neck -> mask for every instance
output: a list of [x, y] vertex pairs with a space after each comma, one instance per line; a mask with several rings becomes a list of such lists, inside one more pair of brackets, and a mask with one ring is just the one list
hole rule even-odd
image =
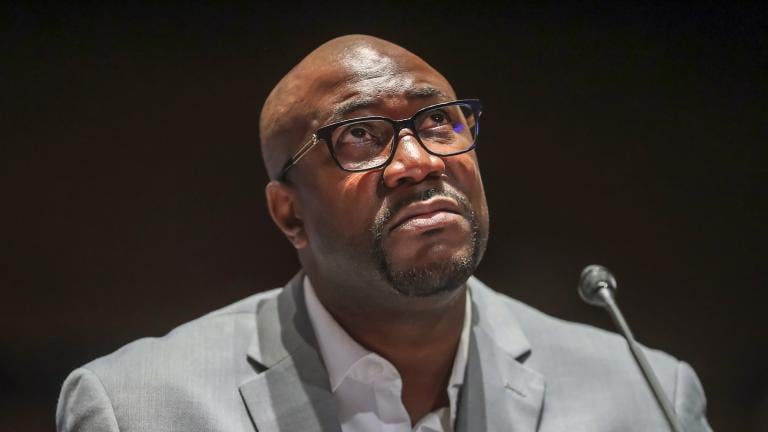
[[319, 299], [344, 330], [362, 346], [382, 356], [392, 363], [400, 374], [403, 381], [403, 401], [414, 423], [434, 409], [449, 405], [446, 390], [450, 377], [465, 318], [466, 296], [466, 284], [453, 291], [426, 298], [412, 298], [400, 297], [393, 302], [378, 302], [373, 297], [363, 302], [340, 301], [333, 293], [338, 291], [315, 286], [315, 291]]
[[428, 297], [415, 298], [392, 294], [386, 302], [371, 293], [365, 300], [333, 295], [340, 291], [324, 289], [312, 282], [319, 299], [334, 318], [349, 335], [364, 347], [381, 355], [391, 361], [396, 360], [404, 353], [409, 359], [422, 352], [450, 351], [458, 342], [462, 329], [465, 312], [467, 286], [463, 285], [452, 291]]

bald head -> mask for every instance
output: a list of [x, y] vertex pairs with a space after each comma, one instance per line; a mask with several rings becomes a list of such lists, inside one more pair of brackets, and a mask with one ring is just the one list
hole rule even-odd
[[[386, 98], [405, 91], [413, 86], [409, 71], [426, 71], [437, 76], [443, 83], [450, 97], [455, 97], [449, 84], [440, 74], [420, 58], [406, 49], [387, 41], [366, 35], [347, 35], [328, 41], [309, 54], [284, 77], [271, 92], [263, 106], [260, 118], [260, 137], [262, 156], [270, 178], [276, 178], [283, 164], [309, 137], [310, 133], [350, 107], [339, 106], [338, 102], [353, 96], [369, 97]], [[342, 84], [350, 82], [359, 83], [353, 95]]]

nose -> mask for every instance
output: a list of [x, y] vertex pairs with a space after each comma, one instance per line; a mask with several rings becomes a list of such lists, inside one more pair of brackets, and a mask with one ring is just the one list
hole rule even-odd
[[443, 175], [445, 171], [445, 165], [444, 161], [441, 157], [430, 154], [426, 150], [418, 141], [412, 132], [407, 129], [402, 129], [398, 134], [395, 153], [392, 160], [384, 170], [383, 175], [384, 184], [389, 188], [393, 188], [405, 183], [418, 183], [430, 178], [437, 178]]

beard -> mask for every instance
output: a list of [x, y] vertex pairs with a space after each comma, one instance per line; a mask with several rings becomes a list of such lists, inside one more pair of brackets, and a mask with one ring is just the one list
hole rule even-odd
[[[483, 232], [477, 215], [466, 197], [454, 191], [431, 188], [424, 191], [408, 200], [400, 203], [395, 208], [389, 207], [385, 209], [376, 218], [371, 228], [373, 236], [373, 252], [379, 274], [383, 277], [398, 294], [409, 297], [427, 297], [454, 290], [462, 286], [475, 271], [479, 264], [484, 253], [487, 241], [487, 233]], [[446, 196], [453, 199], [462, 207], [464, 216], [469, 222], [471, 231], [470, 246], [468, 251], [454, 256], [447, 260], [439, 260], [424, 266], [395, 270], [392, 262], [383, 244], [386, 224], [396, 214], [399, 209], [412, 203], [427, 200], [438, 195]]]

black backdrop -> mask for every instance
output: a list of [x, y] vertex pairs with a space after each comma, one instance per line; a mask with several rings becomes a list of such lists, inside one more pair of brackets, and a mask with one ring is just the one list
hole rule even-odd
[[304, 55], [328, 38], [347, 33], [369, 33], [397, 42], [425, 58], [451, 80], [461, 97], [480, 97], [485, 108], [479, 153], [491, 211], [491, 242], [478, 275], [492, 286], [556, 316], [612, 328], [607, 315], [578, 301], [574, 288], [580, 268], [594, 262], [609, 266], [619, 278], [621, 303], [638, 339], [689, 361], [699, 373], [709, 397], [709, 417], [716, 430], [768, 430], [768, 321], [766, 317], [766, 232], [767, 8], [760, 3], [729, 6], [712, 2], [519, 6], [397, 1], [336, 6], [287, 2], [272, 6], [201, 3], [161, 6], [101, 2], [52, 6], [13, 2], [3, 7], [0, 46], [2, 183], [2, 294], [0, 320], [0, 430], [50, 430], [59, 386], [70, 369], [141, 336], [162, 335], [174, 326], [247, 295], [284, 283], [298, 267], [293, 251], [272, 225], [264, 206], [265, 174], [259, 157], [257, 119], [263, 98], [280, 77]]

